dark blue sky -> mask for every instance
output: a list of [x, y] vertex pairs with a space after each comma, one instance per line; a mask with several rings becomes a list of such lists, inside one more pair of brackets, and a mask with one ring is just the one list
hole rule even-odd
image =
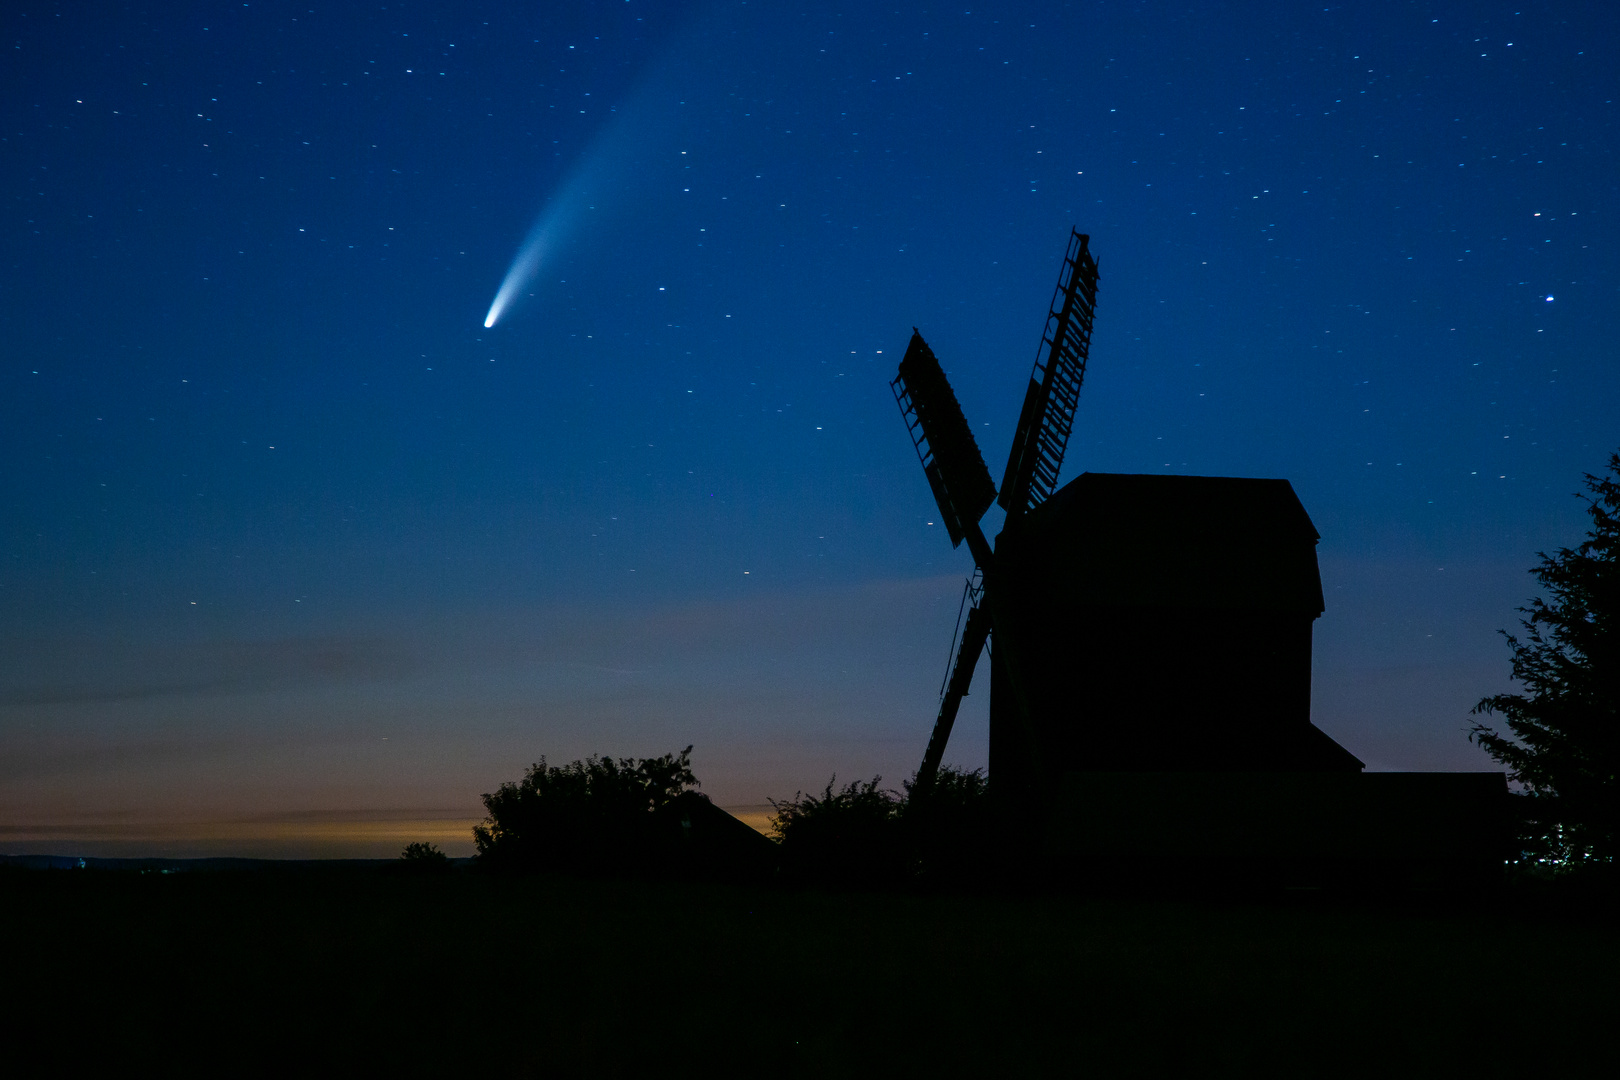
[[[945, 538], [886, 383], [915, 324], [939, 354], [998, 476], [1070, 225], [1089, 233], [1102, 270], [1096, 338], [1064, 478], [1086, 470], [1288, 477], [1317, 525], [1327, 609], [1316, 630], [1314, 720], [1375, 769], [1489, 768], [1463, 735], [1472, 702], [1506, 686], [1507, 651], [1495, 633], [1533, 591], [1535, 552], [1577, 541], [1586, 520], [1573, 493], [1620, 443], [1614, 145], [1620, 17], [1598, 4], [970, 4], [882, 11], [763, 2], [296, 5], [9, 6], [0, 18], [0, 193], [6, 213], [0, 296], [0, 811], [13, 847], [292, 851], [363, 820], [373, 843], [398, 848], [386, 822], [465, 821], [486, 791], [540, 755], [656, 754], [694, 742], [697, 773], [722, 805], [753, 805], [840, 777], [908, 775], [926, 743], [967, 557]], [[556, 228], [536, 278], [492, 330], [483, 317], [522, 240], [540, 217]], [[946, 759], [985, 764], [983, 693], [972, 697]]]

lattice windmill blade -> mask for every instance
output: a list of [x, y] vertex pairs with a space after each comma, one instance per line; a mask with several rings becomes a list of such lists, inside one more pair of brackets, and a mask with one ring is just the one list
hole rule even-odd
[[[997, 558], [978, 523], [997, 493], [964, 415], [934, 354], [916, 330], [891, 386], [954, 547], [967, 540], [982, 577], [982, 586], [970, 581], [964, 603], [971, 602], [941, 698], [939, 714], [917, 779], [923, 785], [934, 780], [963, 697], [967, 694], [977, 662], [993, 631], [997, 641], [996, 655], [1015, 703], [1011, 713], [1023, 730], [1022, 739], [1037, 762], [1042, 762], [1025, 681], [1021, 628], [1010, 618], [997, 583], [1000, 579]], [[1089, 349], [1098, 273], [1087, 236], [1073, 229], [1009, 460], [1000, 500], [1010, 522], [1047, 498], [1055, 488], [1072, 425]]]
[[977, 524], [995, 498], [995, 488], [973, 435], [945, 375], [929, 346], [915, 330], [891, 388], [904, 418], [954, 547], [968, 538], [976, 560], [983, 560], [990, 553]]
[[984, 594], [983, 585], [969, 578], [963, 600], [966, 616], [959, 640], [955, 642], [955, 652], [942, 693], [939, 712], [916, 782], [921, 785], [930, 784], [937, 773], [963, 697], [967, 696], [977, 662], [990, 636], [992, 627], [988, 609], [980, 605]]
[[1096, 262], [1089, 251], [1089, 236], [1073, 229], [1013, 442], [999, 500], [1010, 521], [1045, 501], [1056, 487], [1086, 367], [1093, 323], [1098, 272]]

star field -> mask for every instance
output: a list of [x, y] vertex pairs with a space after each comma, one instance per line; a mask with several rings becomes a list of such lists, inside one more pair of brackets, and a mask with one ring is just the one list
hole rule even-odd
[[[1316, 627], [1314, 722], [1376, 769], [1488, 768], [1462, 734], [1472, 702], [1507, 685], [1507, 653], [1496, 634], [1531, 593], [1535, 553], [1575, 542], [1586, 520], [1573, 493], [1620, 443], [1615, 201], [1616, 16], [1598, 4], [1353, 4], [1323, 8], [1091, 3], [785, 9], [773, 3], [650, 4], [637, 1], [565, 6], [263, 3], [114, 12], [13, 4], [0, 18], [0, 199], [7, 229], [0, 285], [0, 750], [0, 815], [34, 851], [90, 821], [105, 844], [162, 844], [165, 825], [349, 813], [476, 817], [478, 796], [542, 755], [655, 754], [693, 742], [696, 771], [721, 805], [754, 805], [840, 777], [908, 775], [926, 743], [967, 554], [950, 549], [886, 384], [915, 324], [937, 352], [998, 477], [1070, 225], [1089, 233], [1101, 268], [1096, 335], [1063, 479], [1085, 470], [1288, 477], [1315, 522], [1328, 609]], [[526, 236], [552, 221], [539, 266], [492, 328], [485, 314]], [[973, 696], [951, 746], [961, 765], [985, 764], [984, 694]]]

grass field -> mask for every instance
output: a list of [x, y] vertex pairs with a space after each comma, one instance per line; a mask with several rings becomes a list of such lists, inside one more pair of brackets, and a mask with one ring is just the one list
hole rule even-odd
[[[1317, 895], [1266, 902], [1173, 901], [1032, 894], [985, 897], [844, 893], [694, 884], [491, 878], [468, 872], [414, 877], [353, 868], [180, 874], [8, 870], [0, 875], [0, 915], [7, 930], [8, 1027], [60, 1048], [62, 1071], [76, 1071], [88, 1055], [194, 1071], [276, 1068], [453, 1075], [695, 1074], [768, 1076], [945, 1075], [1566, 1075], [1611, 1073], [1620, 994], [1620, 934], [1611, 920], [1564, 915], [1498, 898], [1483, 907], [1437, 898], [1354, 904]], [[66, 1024], [72, 1041], [49, 1041]]]

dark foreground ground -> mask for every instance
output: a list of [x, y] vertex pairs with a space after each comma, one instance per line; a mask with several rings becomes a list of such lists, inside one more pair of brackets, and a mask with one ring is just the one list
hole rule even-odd
[[403, 876], [364, 866], [174, 873], [0, 868], [8, 1053], [35, 1046], [68, 1075], [92, 1058], [181, 1072], [282, 1071], [470, 1075], [695, 1074], [752, 1076], [943, 1075], [1612, 1075], [1620, 1000], [1620, 930], [1589, 906], [1511, 894], [1480, 901], [1440, 896], [1349, 900], [1316, 894], [1239, 900], [1010, 895], [984, 897], [838, 893], [695, 884], [494, 879], [461, 870], [438, 876]]

